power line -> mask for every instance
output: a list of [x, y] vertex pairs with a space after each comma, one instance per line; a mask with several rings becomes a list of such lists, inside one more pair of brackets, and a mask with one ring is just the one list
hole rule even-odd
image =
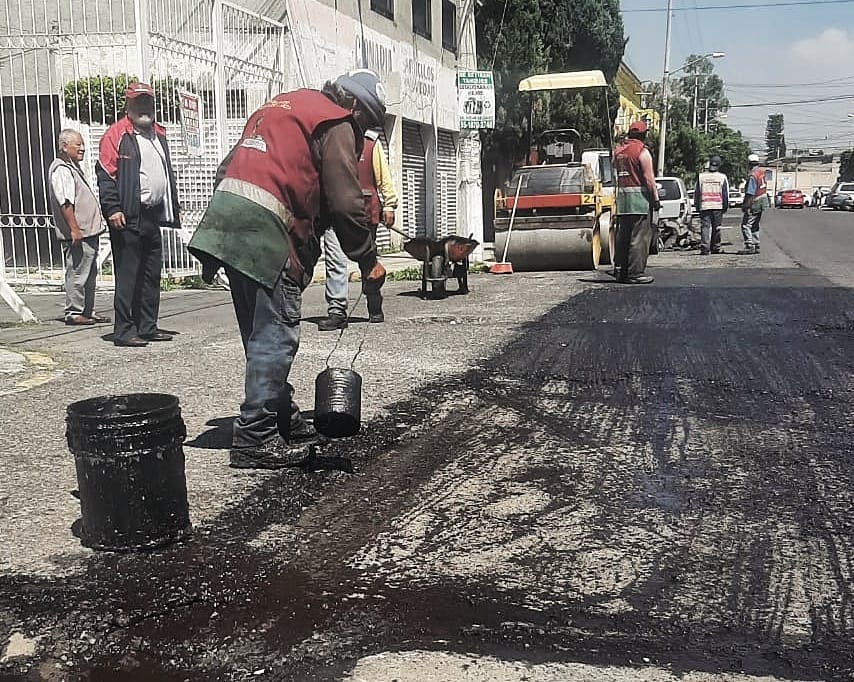
[[801, 87], [808, 87], [825, 85], [854, 80], [854, 76], [846, 76], [828, 80], [810, 83], [767, 84], [756, 84], [734, 83], [726, 82], [727, 87], [744, 88], [778, 88]]
[[494, 50], [493, 56], [491, 61], [490, 70], [494, 70], [494, 66], [496, 59], [502, 36], [503, 26], [505, 18], [507, 8], [508, 4], [508, 0], [505, 0], [499, 25], [499, 29]]
[[[773, 2], [753, 4], [741, 4], [711, 5], [699, 6], [688, 8], [672, 8], [673, 12], [717, 10], [734, 9], [752, 9], [773, 7], [775, 8], [795, 6], [813, 6], [843, 4], [851, 4], [854, 0], [791, 0], [787, 2]], [[666, 9], [658, 8], [638, 8], [636, 9], [622, 9], [621, 13], [633, 13], [666, 12]]]
[[775, 106], [785, 106], [801, 104], [810, 104], [834, 101], [840, 101], [854, 99], [854, 95], [841, 95], [839, 96], [807, 100], [798, 100], [786, 102], [764, 102], [737, 104], [730, 104], [730, 108], [739, 108], [764, 106], [768, 107]]

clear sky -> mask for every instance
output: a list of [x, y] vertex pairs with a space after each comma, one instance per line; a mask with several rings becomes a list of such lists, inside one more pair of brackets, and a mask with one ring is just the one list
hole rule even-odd
[[[753, 149], [761, 153], [765, 147], [764, 134], [768, 115], [783, 113], [785, 138], [789, 148], [819, 148], [837, 153], [854, 146], [854, 106], [854, 0], [783, 0], [773, 3], [768, 0], [673, 0], [671, 27], [670, 71], [678, 69], [690, 54], [705, 54], [717, 51], [726, 52], [726, 57], [714, 60], [715, 71], [724, 81], [726, 94], [731, 106], [725, 123], [750, 139]], [[661, 82], [664, 64], [667, 0], [621, 0], [627, 45], [624, 59], [640, 79]], [[838, 101], [796, 104], [783, 103], [848, 96]], [[732, 105], [761, 104], [747, 107]]]

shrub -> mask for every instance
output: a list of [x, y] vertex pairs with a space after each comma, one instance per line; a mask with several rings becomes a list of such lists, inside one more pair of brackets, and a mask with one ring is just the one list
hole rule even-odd
[[125, 110], [125, 97], [124, 93], [129, 83], [137, 80], [135, 76], [122, 73], [115, 76], [93, 76], [72, 81], [66, 84], [64, 88], [65, 114], [70, 118], [75, 119], [87, 124], [96, 123], [110, 124], [116, 121]]
[[[129, 83], [139, 79], [135, 76], [122, 73], [114, 76], [94, 76], [71, 81], [64, 86], [65, 113], [67, 117], [89, 124], [111, 124], [123, 115], [126, 107], [125, 91]], [[180, 89], [193, 90], [192, 84], [169, 76], [165, 78], [153, 80], [151, 84], [155, 92], [155, 109], [158, 122], [178, 122], [180, 118], [179, 108], [180, 102], [176, 91]]]

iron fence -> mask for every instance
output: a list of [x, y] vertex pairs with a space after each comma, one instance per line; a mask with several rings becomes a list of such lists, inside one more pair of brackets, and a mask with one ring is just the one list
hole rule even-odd
[[[107, 127], [123, 114], [125, 86], [133, 79], [147, 80], [155, 87], [157, 119], [165, 128], [176, 175], [182, 219], [182, 230], [163, 229], [163, 273], [175, 277], [199, 273], [200, 267], [185, 248], [202, 215], [212, 190], [217, 165], [239, 136], [247, 114], [276, 93], [286, 89], [286, 26], [222, 0], [0, 0], [0, 277], [14, 284], [62, 284], [64, 267], [61, 249], [54, 235], [48, 196], [48, 169], [55, 155], [57, 135], [64, 127], [80, 130], [88, 150], [82, 168], [92, 187], [96, 188], [94, 168], [99, 141]], [[179, 105], [181, 92], [191, 92], [200, 101], [200, 150], [189, 149], [183, 130]], [[98, 285], [109, 285], [112, 277], [108, 240], [104, 239], [100, 262]]]

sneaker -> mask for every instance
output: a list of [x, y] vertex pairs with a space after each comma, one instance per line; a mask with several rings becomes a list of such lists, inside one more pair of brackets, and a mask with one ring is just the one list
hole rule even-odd
[[250, 469], [279, 469], [299, 466], [310, 456], [310, 448], [309, 444], [288, 445], [280, 436], [256, 446], [232, 448], [230, 452], [230, 464], [231, 468]]
[[743, 249], [738, 251], [738, 255], [754, 255], [757, 253], [756, 249], [752, 246], [748, 246]]
[[754, 246], [754, 250], [756, 254], [760, 253], [760, 246], [761, 245], [757, 244], [755, 245]]
[[318, 322], [318, 329], [321, 331], [332, 331], [347, 328], [348, 324], [346, 315], [338, 313], [333, 313]]
[[369, 323], [384, 323], [384, 314], [381, 312], [378, 313], [374, 313], [370, 314], [369, 319]]

